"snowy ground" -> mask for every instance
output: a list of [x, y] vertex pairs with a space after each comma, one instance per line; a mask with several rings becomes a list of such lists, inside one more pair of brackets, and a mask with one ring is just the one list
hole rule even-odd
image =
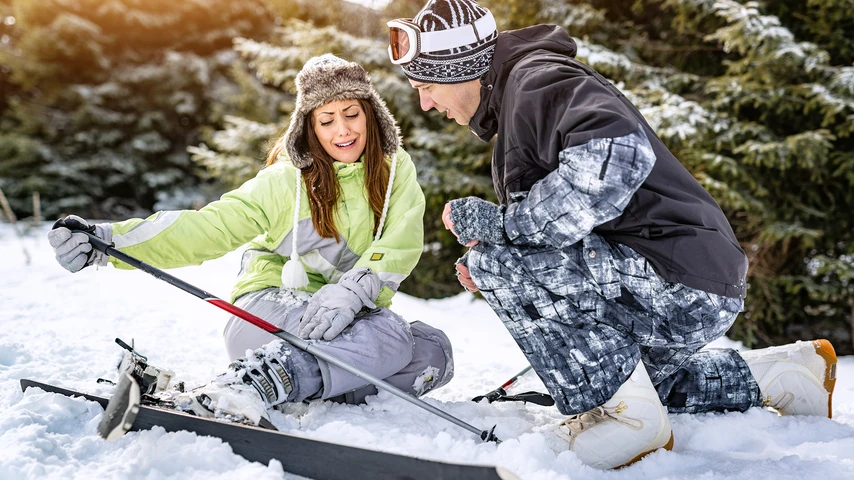
[[[259, 479], [291, 478], [276, 461], [266, 465], [246, 461], [218, 439], [187, 433], [167, 433], [161, 429], [132, 433], [109, 444], [98, 437], [95, 430], [103, 412], [98, 404], [32, 390], [22, 394], [18, 380], [28, 378], [96, 394], [110, 395], [112, 387], [94, 382], [99, 377], [113, 378], [120, 351], [113, 338], [132, 339], [153, 365], [170, 367], [190, 386], [205, 383], [228, 365], [220, 334], [227, 314], [144, 273], [90, 268], [72, 276], [56, 264], [45, 236], [47, 225], [34, 230], [22, 242], [7, 223], [0, 226], [0, 479], [85, 478], [244, 478]], [[482, 429], [497, 424], [496, 434], [505, 441], [500, 446], [479, 443], [471, 433], [385, 393], [370, 398], [367, 406], [349, 406], [318, 402], [291, 407], [287, 414], [273, 413], [273, 421], [282, 429], [347, 444], [455, 462], [502, 465], [526, 480], [675, 478], [694, 479], [820, 478], [824, 480], [854, 478], [854, 357], [840, 358], [833, 419], [785, 417], [758, 408], [744, 413], [671, 416], [676, 440], [673, 452], [657, 452], [631, 467], [615, 472], [600, 472], [581, 465], [573, 453], [565, 451], [550, 429], [563, 417], [553, 408], [519, 404], [474, 404], [468, 399], [494, 389], [527, 365], [522, 355], [487, 305], [466, 292], [450, 299], [427, 301], [398, 294], [393, 308], [409, 320], [423, 320], [446, 331], [455, 347], [456, 375], [451, 384], [429, 395], [428, 402]], [[170, 273], [226, 299], [238, 266], [238, 255], [232, 254], [202, 266], [175, 270]], [[522, 389], [539, 388], [537, 379], [527, 378]], [[739, 348], [739, 344], [723, 339], [714, 345]], [[24, 248], [33, 257], [30, 266], [25, 265]]]

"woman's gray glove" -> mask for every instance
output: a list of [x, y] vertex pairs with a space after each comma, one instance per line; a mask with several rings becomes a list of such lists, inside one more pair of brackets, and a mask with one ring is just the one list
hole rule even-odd
[[336, 337], [354, 320], [355, 316], [363, 307], [376, 308], [374, 303], [382, 287], [382, 280], [369, 268], [363, 267], [347, 271], [337, 283], [324, 285], [311, 298], [301, 320], [298, 332], [300, 338], [318, 340], [322, 338], [328, 341]]
[[107, 264], [108, 256], [102, 252], [93, 249], [86, 234], [78, 232], [72, 234], [72, 230], [79, 230], [88, 232], [100, 238], [108, 244], [112, 242], [112, 227], [108, 223], [91, 225], [83, 219], [74, 215], [70, 215], [55, 222], [52, 230], [48, 234], [48, 239], [55, 252], [56, 258], [62, 267], [73, 273], [93, 264], [102, 266]]

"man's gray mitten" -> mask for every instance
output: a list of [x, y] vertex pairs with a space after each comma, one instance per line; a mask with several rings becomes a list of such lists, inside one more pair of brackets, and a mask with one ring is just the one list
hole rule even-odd
[[375, 301], [382, 287], [382, 280], [369, 268], [363, 267], [347, 271], [337, 283], [324, 285], [311, 298], [301, 320], [298, 332], [300, 338], [318, 340], [322, 338], [328, 341], [336, 337], [354, 320], [355, 316], [363, 307], [376, 308]]
[[54, 225], [52, 230], [48, 232], [48, 239], [55, 252], [55, 257], [62, 267], [73, 273], [93, 264], [103, 266], [108, 263], [108, 256], [102, 252], [95, 250], [89, 242], [89, 237], [80, 231], [88, 232], [110, 244], [112, 240], [112, 226], [108, 223], [91, 225], [79, 216], [70, 215], [62, 219], [58, 220]]
[[451, 207], [450, 219], [454, 224], [454, 230], [458, 237], [459, 244], [466, 245], [473, 240], [491, 244], [502, 244], [506, 243], [504, 232], [503, 210], [500, 206], [477, 197], [465, 197], [467, 198], [453, 200], [449, 203]]

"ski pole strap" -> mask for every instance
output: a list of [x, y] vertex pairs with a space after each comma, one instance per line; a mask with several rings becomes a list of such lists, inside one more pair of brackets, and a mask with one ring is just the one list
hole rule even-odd
[[484, 399], [487, 399], [488, 403], [498, 402], [515, 401], [528, 402], [544, 406], [553, 406], [555, 403], [552, 397], [548, 394], [532, 391], [525, 392], [513, 395], [508, 395], [504, 389], [500, 387], [490, 392], [473, 398], [472, 401], [479, 402]]

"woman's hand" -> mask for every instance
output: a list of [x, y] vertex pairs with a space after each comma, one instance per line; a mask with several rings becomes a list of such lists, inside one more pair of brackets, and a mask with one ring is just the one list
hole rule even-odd
[[73, 214], [57, 221], [48, 235], [48, 239], [55, 252], [56, 259], [61, 266], [72, 273], [78, 272], [87, 266], [94, 264], [104, 266], [107, 262], [107, 256], [101, 252], [95, 251], [89, 241], [89, 236], [81, 232], [87, 232], [96, 236], [108, 243], [111, 243], [112, 230], [109, 224], [90, 225], [86, 220]]

